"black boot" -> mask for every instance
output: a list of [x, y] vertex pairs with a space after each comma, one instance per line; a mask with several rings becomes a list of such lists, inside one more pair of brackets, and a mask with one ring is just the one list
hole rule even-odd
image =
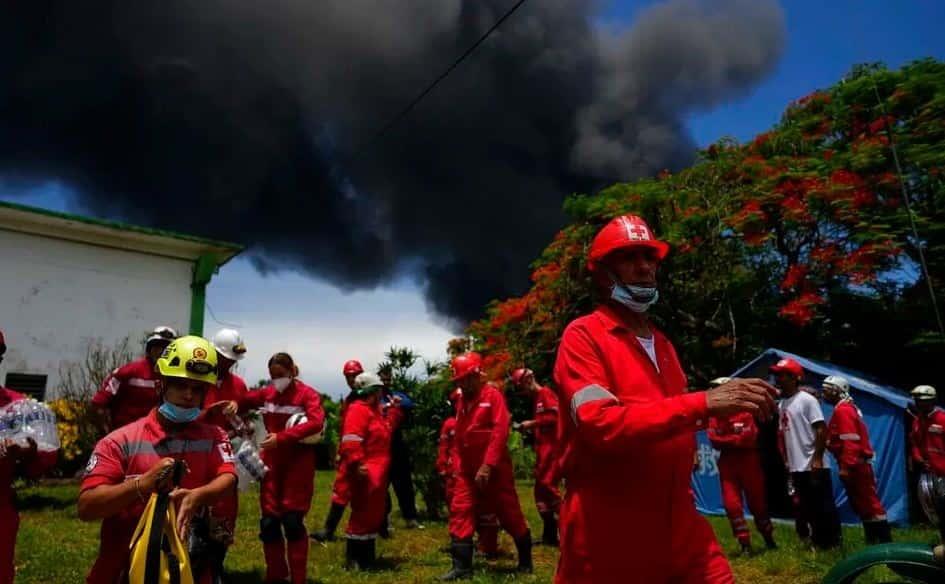
[[543, 522], [543, 530], [541, 539], [535, 541], [536, 544], [549, 546], [558, 547], [559, 543], [558, 532], [558, 523], [554, 512], [546, 512], [541, 514]]
[[345, 568], [349, 570], [368, 571], [373, 570], [376, 557], [375, 539], [359, 540], [350, 538], [346, 540], [346, 561]]
[[885, 519], [880, 521], [867, 521], [863, 523], [865, 540], [868, 546], [882, 543], [890, 543], [892, 540], [890, 526]]
[[772, 550], [777, 549], [777, 545], [773, 537], [773, 533], [766, 533], [768, 534], [763, 534], [763, 536], [767, 549]]
[[335, 531], [344, 513], [345, 506], [334, 503], [332, 503], [323, 528], [315, 531], [309, 536], [318, 542], [335, 541]]
[[532, 545], [531, 532], [527, 531], [525, 535], [515, 541], [515, 543], [518, 555], [518, 561], [517, 572], [530, 573], [533, 571], [532, 553]]
[[472, 575], [473, 549], [473, 543], [471, 539], [465, 539], [463, 540], [454, 540], [451, 545], [452, 562], [452, 566], [451, 570], [439, 578], [442, 581], [452, 581], [464, 579], [470, 579]]
[[345, 562], [344, 568], [347, 570], [359, 569], [357, 541], [352, 539], [346, 539]]

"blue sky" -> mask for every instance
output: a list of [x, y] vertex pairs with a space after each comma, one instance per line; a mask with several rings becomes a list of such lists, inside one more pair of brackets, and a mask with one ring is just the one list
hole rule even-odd
[[[249, 382], [266, 376], [265, 365], [268, 355], [285, 349], [296, 357], [306, 381], [335, 396], [346, 390], [340, 372], [343, 361], [360, 357], [369, 368], [380, 360], [384, 350], [393, 344], [407, 344], [429, 358], [441, 358], [451, 334], [427, 313], [421, 293], [410, 280], [372, 291], [344, 292], [317, 280], [290, 273], [262, 277], [256, 273], [247, 260], [238, 259], [228, 264], [210, 284], [207, 301], [214, 314], [207, 314], [206, 331], [208, 335], [221, 326], [215, 320], [240, 325], [250, 351], [241, 366], [242, 372]], [[817, 88], [832, 85], [856, 63], [882, 60], [893, 68], [913, 59], [930, 56], [945, 60], [945, 34], [941, 34], [945, 16], [945, 1], [921, 0], [894, 2], [839, 0], [832, 1], [792, 0], [782, 3], [787, 18], [788, 42], [783, 59], [773, 74], [746, 96], [708, 112], [693, 112], [687, 122], [696, 141], [703, 146], [727, 134], [745, 140], [773, 125], [789, 102]], [[15, 196], [17, 202], [55, 209], [82, 212], [63, 186], [49, 185]], [[614, 1], [606, 3], [600, 22], [610, 26], [631, 22], [636, 12], [652, 2]], [[13, 193], [0, 189], [0, 199], [14, 199]], [[279, 302], [266, 303], [277, 289]]]

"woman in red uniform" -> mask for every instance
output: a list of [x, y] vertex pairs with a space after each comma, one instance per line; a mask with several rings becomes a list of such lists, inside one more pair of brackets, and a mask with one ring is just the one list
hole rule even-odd
[[376, 539], [386, 518], [386, 505], [387, 483], [390, 464], [390, 446], [392, 429], [381, 410], [379, 402], [379, 393], [384, 385], [376, 374], [362, 373], [356, 378], [353, 399], [348, 406], [341, 432], [339, 455], [350, 481], [351, 493], [350, 503], [352, 510], [347, 527], [346, 567], [366, 570], [374, 565], [376, 552]]
[[[309, 510], [314, 488], [315, 450], [313, 446], [300, 443], [302, 439], [322, 430], [325, 416], [320, 394], [297, 378], [298, 370], [291, 356], [286, 353], [277, 353], [270, 358], [268, 365], [272, 383], [259, 391], [248, 392], [239, 402], [239, 412], [260, 409], [268, 435], [260, 444], [262, 460], [270, 469], [263, 478], [260, 495], [261, 518], [260, 534], [267, 566], [265, 582], [281, 582], [289, 579], [294, 584], [305, 584], [307, 573], [308, 539], [303, 519]], [[289, 428], [285, 427], [291, 415], [303, 413], [308, 420]], [[230, 403], [224, 409], [224, 414], [234, 413], [237, 409]]]

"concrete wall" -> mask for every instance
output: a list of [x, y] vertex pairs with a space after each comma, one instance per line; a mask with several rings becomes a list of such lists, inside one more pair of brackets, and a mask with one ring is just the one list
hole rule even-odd
[[157, 325], [168, 325], [185, 332], [189, 317], [191, 298], [190, 286], [193, 266], [190, 262], [8, 231], [0, 229], [0, 326], [6, 338], [8, 349], [0, 370], [0, 384], [9, 372], [47, 374], [46, 399], [56, 394], [60, 363], [83, 360], [88, 339], [99, 339], [109, 347], [129, 334], [138, 348], [148, 330]]

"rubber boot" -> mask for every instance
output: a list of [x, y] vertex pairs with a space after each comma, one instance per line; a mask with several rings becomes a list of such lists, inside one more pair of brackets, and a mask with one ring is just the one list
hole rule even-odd
[[499, 527], [498, 523], [486, 522], [482, 522], [477, 526], [478, 544], [478, 552], [488, 560], [493, 561], [497, 560], [499, 556], [498, 539], [499, 531]]
[[473, 544], [471, 539], [465, 539], [463, 540], [454, 540], [451, 544], [452, 566], [451, 570], [439, 578], [440, 581], [453, 581], [466, 579], [470, 579], [473, 574], [472, 570], [473, 556]]
[[344, 512], [346, 506], [332, 503], [325, 521], [324, 527], [312, 533], [310, 537], [315, 540], [322, 543], [335, 540], [335, 532]]
[[371, 570], [375, 568], [376, 556], [376, 539], [369, 539], [362, 542], [361, 549], [360, 562], [362, 570]]
[[754, 553], [750, 542], [744, 541], [740, 541], [740, 555], [746, 557], [750, 556]]
[[532, 544], [531, 533], [529, 529], [525, 535], [515, 540], [515, 543], [518, 555], [518, 562], [517, 571], [521, 573], [533, 573], [532, 550]]
[[890, 543], [892, 540], [890, 527], [887, 520], [879, 521], [867, 521], [863, 523], [865, 540], [868, 545], [874, 545], [882, 543]]
[[777, 545], [773, 537], [773, 533], [764, 533], [763, 536], [767, 549], [772, 550], [777, 549]]
[[306, 584], [307, 580], [307, 560], [309, 548], [309, 538], [304, 536], [300, 539], [287, 542], [288, 555], [288, 559], [291, 575], [291, 584]]
[[289, 568], [286, 559], [286, 547], [283, 539], [273, 542], [267, 542], [263, 544], [264, 556], [266, 564], [266, 578], [265, 582], [270, 583], [283, 582], [287, 581], [289, 574]]
[[360, 569], [360, 565], [358, 555], [358, 540], [351, 539], [346, 539], [345, 558], [345, 563], [344, 568], [347, 570], [351, 570]]
[[541, 540], [536, 540], [535, 544], [555, 547], [559, 547], [558, 528], [558, 523], [554, 512], [546, 512], [541, 514], [543, 522], [543, 530]]

